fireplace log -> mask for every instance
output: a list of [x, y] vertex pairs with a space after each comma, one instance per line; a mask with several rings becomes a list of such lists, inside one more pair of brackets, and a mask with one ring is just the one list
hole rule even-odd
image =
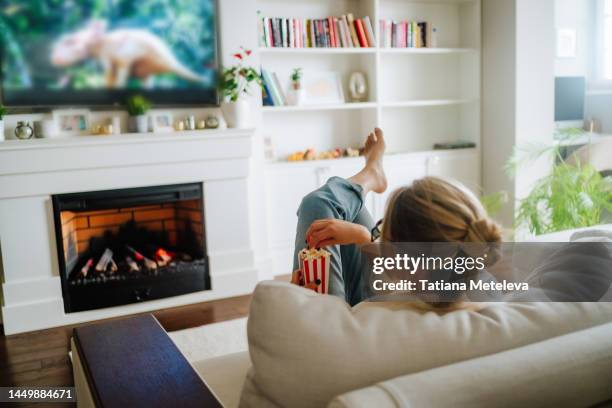
[[97, 272], [102, 273], [106, 271], [110, 263], [114, 261], [112, 260], [113, 252], [108, 248], [106, 248], [104, 252], [98, 261], [95, 268]]
[[172, 261], [173, 258], [171, 254], [167, 251], [162, 248], [159, 248], [156, 252], [155, 254], [157, 263], [161, 266], [165, 266]]
[[147, 269], [152, 270], [156, 270], [157, 268], [157, 263], [147, 258], [139, 252], [130, 246], [126, 244], [126, 249], [133, 255], [136, 260], [142, 262]]
[[108, 269], [109, 269], [111, 273], [114, 273], [118, 271], [118, 267], [115, 261], [111, 258], [110, 260]]
[[81, 269], [79, 275], [79, 277], [85, 278], [88, 274], [91, 267], [93, 266], [94, 260], [93, 258], [90, 258], [86, 263]]
[[130, 256], [126, 256], [125, 259], [126, 262], [131, 272], [136, 272], [140, 271], [140, 267], [138, 265]]

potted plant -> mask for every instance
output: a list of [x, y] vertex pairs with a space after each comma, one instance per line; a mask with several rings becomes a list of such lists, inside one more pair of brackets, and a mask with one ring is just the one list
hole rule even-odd
[[5, 109], [4, 105], [0, 104], [0, 141], [2, 141], [5, 139], [4, 130], [5, 129], [4, 124], [4, 116], [6, 113], [6, 107]]
[[151, 103], [147, 99], [140, 95], [135, 95], [128, 98], [127, 103], [127, 109], [130, 116], [131, 124], [132, 129], [139, 133], [147, 133], [149, 129], [149, 123], [147, 114], [151, 107]]
[[304, 97], [304, 90], [301, 84], [302, 72], [302, 68], [294, 68], [290, 76], [291, 83], [291, 87], [290, 91], [288, 95], [288, 101], [290, 105], [301, 105]]
[[[559, 144], [541, 148], [535, 147], [522, 152], [516, 151], [506, 166], [511, 176], [515, 169], [526, 161], [534, 160], [545, 155], [555, 159], [551, 172], [537, 181], [528, 195], [518, 202], [517, 226], [526, 226], [532, 234], [538, 235], [570, 229], [593, 226], [602, 222], [602, 216], [607, 212], [612, 211], [612, 176], [604, 177], [592, 166], [587, 163], [581, 163], [577, 160], [568, 162], [562, 155]], [[583, 134], [582, 130], [575, 130], [569, 129], [558, 135], [557, 139], [568, 140]]]
[[228, 126], [235, 128], [246, 128], [249, 124], [250, 110], [250, 106], [248, 101], [243, 98], [249, 94], [250, 85], [256, 84], [261, 88], [262, 82], [259, 72], [254, 68], [246, 64], [246, 61], [252, 52], [241, 47], [241, 52], [234, 54], [234, 58], [238, 61], [236, 65], [223, 69], [219, 79], [219, 87], [223, 100], [221, 108]]

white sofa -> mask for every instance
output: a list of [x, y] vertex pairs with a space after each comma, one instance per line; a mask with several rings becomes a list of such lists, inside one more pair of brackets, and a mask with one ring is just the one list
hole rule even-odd
[[[445, 315], [417, 312], [400, 304], [361, 304], [352, 309], [335, 297], [319, 295], [282, 282], [262, 282], [255, 291], [248, 323], [249, 351], [189, 362], [224, 407], [273, 407], [282, 406], [375, 407], [574, 406], [589, 406], [612, 401], [612, 303], [545, 303], [493, 304], [479, 310], [466, 310]], [[77, 353], [73, 363], [79, 406], [93, 404], [87, 379]], [[554, 236], [556, 241], [567, 241], [572, 232]]]

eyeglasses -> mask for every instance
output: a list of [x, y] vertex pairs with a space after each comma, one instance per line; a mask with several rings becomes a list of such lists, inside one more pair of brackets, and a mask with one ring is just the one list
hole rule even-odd
[[383, 219], [380, 219], [371, 230], [371, 242], [374, 242], [380, 238], [382, 234], [382, 229]]

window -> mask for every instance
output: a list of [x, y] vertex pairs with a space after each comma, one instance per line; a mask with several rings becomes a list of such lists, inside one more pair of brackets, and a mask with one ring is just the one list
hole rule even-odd
[[601, 32], [603, 38], [599, 38], [602, 43], [602, 51], [603, 51], [601, 71], [602, 75], [601, 76], [603, 80], [612, 80], [612, 0], [604, 0], [603, 9], [603, 14], [601, 18], [602, 23]]

